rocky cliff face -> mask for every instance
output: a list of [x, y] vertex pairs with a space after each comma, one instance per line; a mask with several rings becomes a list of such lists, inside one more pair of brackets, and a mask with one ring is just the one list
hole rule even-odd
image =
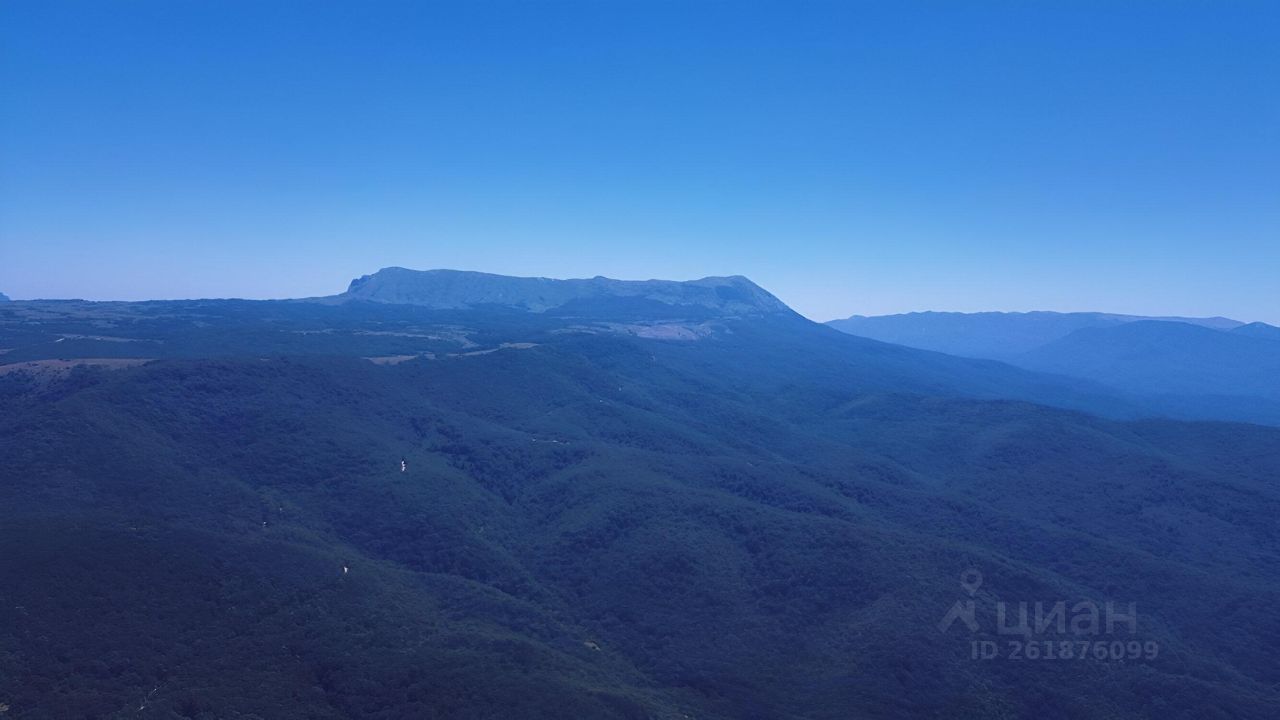
[[793, 311], [772, 295], [742, 276], [712, 277], [682, 282], [661, 280], [625, 281], [599, 277], [588, 279], [561, 279], [513, 277], [475, 272], [444, 270], [417, 271], [401, 268], [386, 268], [352, 281], [342, 299], [417, 305], [446, 309], [468, 308], [494, 305], [521, 309], [531, 312], [543, 312], [581, 301], [620, 299], [647, 300], [677, 307], [686, 306], [731, 315], [788, 314]]

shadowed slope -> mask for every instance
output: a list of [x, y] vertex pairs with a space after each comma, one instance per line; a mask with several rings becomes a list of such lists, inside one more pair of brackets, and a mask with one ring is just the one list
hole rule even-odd
[[[116, 371], [86, 369], [40, 388], [5, 375], [0, 433], [5, 612], [10, 613], [1, 698], [30, 717], [65, 717], [66, 709], [122, 716], [156, 687], [152, 708], [225, 717], [491, 717], [513, 708], [522, 716], [787, 718], [906, 717], [1200, 717], [1212, 707], [1235, 717], [1264, 717], [1274, 703], [1277, 578], [1277, 433], [1245, 426], [1116, 423], [1028, 404], [904, 394], [902, 383], [926, 354], [836, 335], [863, 354], [861, 367], [794, 349], [826, 340], [827, 330], [765, 345], [780, 329], [740, 324], [697, 342], [656, 341], [612, 333], [554, 333], [533, 347], [379, 365], [355, 358], [168, 360]], [[969, 660], [970, 638], [995, 639], [994, 600], [1139, 601], [1142, 639], [1160, 643], [1161, 656], [1145, 663], [986, 663]], [[957, 575], [971, 566], [985, 573], [980, 634], [938, 632], [938, 622], [960, 593]], [[92, 664], [98, 646], [122, 660]], [[85, 632], [98, 643], [76, 651]]]

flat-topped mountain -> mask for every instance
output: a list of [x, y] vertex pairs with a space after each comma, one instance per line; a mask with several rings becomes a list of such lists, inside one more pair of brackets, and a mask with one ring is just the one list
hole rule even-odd
[[685, 282], [661, 280], [629, 281], [598, 277], [587, 279], [556, 279], [537, 277], [514, 277], [478, 272], [447, 270], [419, 271], [392, 266], [354, 280], [340, 299], [415, 305], [441, 309], [460, 309], [487, 306], [503, 306], [534, 312], [543, 312], [558, 308], [572, 309], [576, 303], [617, 300], [656, 303], [676, 307], [699, 308], [723, 315], [749, 315], [791, 313], [790, 308], [764, 289], [742, 276], [710, 277]]

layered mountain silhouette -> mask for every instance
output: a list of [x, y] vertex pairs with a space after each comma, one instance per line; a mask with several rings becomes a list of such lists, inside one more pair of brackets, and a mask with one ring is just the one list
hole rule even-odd
[[1237, 334], [1276, 340], [1280, 340], [1280, 327], [1273, 326], [1265, 323], [1256, 322], [1234, 328], [1232, 331]]
[[924, 312], [879, 316], [855, 316], [827, 322], [830, 326], [847, 333], [903, 345], [961, 356], [1006, 359], [1034, 350], [1080, 329], [1110, 327], [1138, 321], [1170, 321], [1226, 330], [1240, 327], [1244, 324], [1227, 318], [1148, 317], [1102, 313], [1063, 313], [1042, 311], [1021, 313], [989, 312], [974, 313]]
[[[1280, 429], [1235, 423], [1134, 419], [1151, 411], [1102, 384], [855, 337], [803, 319], [734, 279], [587, 294], [537, 291], [541, 283], [480, 279], [478, 287], [422, 289], [423, 276], [408, 276], [428, 305], [342, 295], [315, 301], [13, 302], [0, 315], [0, 669], [0, 700], [15, 717], [422, 718], [1097, 718], [1269, 718], [1280, 701], [1280, 544], [1274, 520], [1280, 512]], [[1135, 605], [1135, 628], [1010, 636], [1000, 632], [1000, 604]], [[1010, 640], [1090, 643], [1083, 660], [1010, 659]], [[942, 623], [954, 606], [973, 601], [972, 622]], [[1001, 658], [974, 660], [973, 642], [995, 642]]]
[[1186, 393], [1212, 395], [1252, 395], [1280, 399], [1280, 343], [1237, 332], [1225, 332], [1179, 322], [1140, 321], [1113, 326], [1083, 329], [1024, 354], [1014, 360], [1021, 366], [1053, 373], [1088, 377], [1141, 393]]
[[1280, 329], [1261, 323], [1245, 324], [1223, 318], [1150, 318], [1092, 313], [1045, 313], [917, 313], [836, 321], [827, 324], [850, 333], [919, 348], [932, 349], [964, 356], [998, 359], [1023, 368], [1097, 382], [1147, 405], [1152, 413], [1191, 418], [1231, 419], [1280, 425]]

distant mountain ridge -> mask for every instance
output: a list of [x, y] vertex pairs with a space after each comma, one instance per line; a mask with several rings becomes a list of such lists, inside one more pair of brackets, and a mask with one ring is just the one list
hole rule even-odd
[[1159, 411], [1181, 417], [1231, 419], [1280, 425], [1280, 328], [1262, 323], [1245, 324], [1225, 318], [1146, 318], [1113, 314], [1036, 312], [1032, 313], [923, 313], [865, 318], [860, 316], [827, 324], [847, 333], [918, 349], [938, 351], [958, 356], [998, 360], [1033, 371], [1088, 380], [1129, 395], [1146, 397]]
[[1021, 356], [1015, 364], [1028, 369], [1057, 374], [1085, 377], [1113, 386], [1150, 394], [1245, 395], [1280, 400], [1280, 344], [1235, 332], [1225, 332], [1186, 323], [1142, 321], [1107, 327], [1083, 329]]
[[677, 307], [701, 308], [725, 315], [789, 314], [794, 312], [776, 297], [743, 276], [710, 277], [684, 282], [663, 280], [625, 281], [598, 276], [590, 279], [555, 279], [539, 277], [514, 277], [478, 272], [439, 269], [422, 271], [390, 267], [352, 281], [347, 291], [336, 299], [422, 306], [439, 309], [461, 309], [485, 306], [503, 306], [533, 312], [544, 312], [580, 301], [608, 299], [624, 299], [655, 302]]
[[1230, 332], [1235, 334], [1268, 339], [1280, 340], [1280, 327], [1273, 326], [1260, 322], [1255, 322], [1235, 328]]
[[11, 300], [8, 296], [1, 292], [0, 293], [0, 302], [10, 302]]
[[1221, 330], [1240, 328], [1244, 323], [1224, 317], [1199, 318], [1138, 316], [1095, 312], [1064, 313], [1044, 311], [1028, 312], [990, 312], [970, 313], [948, 312], [923, 312], [878, 316], [853, 315], [849, 318], [829, 321], [828, 325], [844, 332], [900, 345], [970, 357], [1007, 359], [1032, 350], [1086, 328], [1115, 326], [1130, 322], [1147, 321], [1179, 322]]

